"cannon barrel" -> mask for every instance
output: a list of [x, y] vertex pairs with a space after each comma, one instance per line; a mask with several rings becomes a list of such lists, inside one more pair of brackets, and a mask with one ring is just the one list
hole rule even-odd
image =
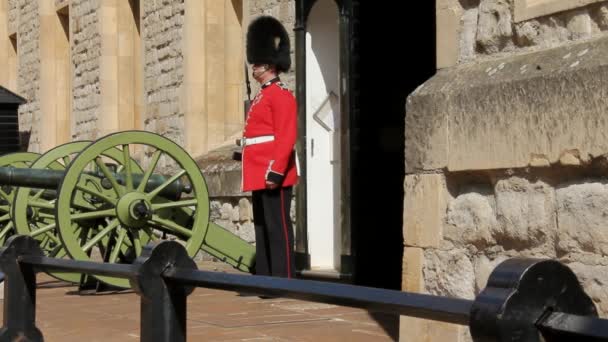
[[[19, 168], [9, 167], [0, 167], [0, 186], [25, 187], [52, 190], [56, 190], [66, 173], [60, 170]], [[172, 183], [160, 192], [160, 196], [173, 200], [180, 198], [183, 192], [190, 193], [191, 189], [190, 185], [185, 184], [178, 179]], [[152, 175], [148, 181], [146, 187], [146, 191], [150, 191], [162, 184], [168, 179], [161, 175]], [[99, 177], [102, 186], [111, 186], [102, 173], [88, 172], [87, 174]], [[124, 185], [126, 177], [124, 173], [114, 173], [113, 175], [119, 184]], [[135, 188], [139, 185], [143, 176], [142, 174], [133, 174], [133, 181]]]

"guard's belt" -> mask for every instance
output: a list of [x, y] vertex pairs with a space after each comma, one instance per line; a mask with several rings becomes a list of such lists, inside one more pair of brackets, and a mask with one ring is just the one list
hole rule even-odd
[[268, 135], [264, 136], [260, 136], [251, 138], [246, 138], [244, 137], [240, 139], [237, 139], [236, 143], [238, 146], [242, 146], [253, 145], [263, 143], [270, 142], [275, 140], [275, 137], [272, 135]]

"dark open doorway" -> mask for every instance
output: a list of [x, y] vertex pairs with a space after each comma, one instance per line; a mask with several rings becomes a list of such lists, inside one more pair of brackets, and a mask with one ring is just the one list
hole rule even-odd
[[351, 118], [351, 223], [353, 238], [355, 284], [393, 289], [401, 289], [403, 242], [403, 185], [405, 173], [404, 155], [405, 98], [436, 72], [435, 21], [435, 1], [393, 1], [389, 2], [361, 1], [358, 16], [359, 45], [358, 50], [360, 56], [357, 67], [360, 77], [358, 99], [359, 110], [354, 112]]

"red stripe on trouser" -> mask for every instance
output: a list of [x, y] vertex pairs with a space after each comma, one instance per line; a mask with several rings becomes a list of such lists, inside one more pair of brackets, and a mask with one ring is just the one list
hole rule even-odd
[[282, 187], [280, 191], [281, 195], [281, 212], [282, 222], [285, 238], [286, 249], [287, 265], [287, 278], [291, 278], [290, 262], [290, 253], [289, 242], [288, 233], [285, 216], [284, 197], [284, 192]]

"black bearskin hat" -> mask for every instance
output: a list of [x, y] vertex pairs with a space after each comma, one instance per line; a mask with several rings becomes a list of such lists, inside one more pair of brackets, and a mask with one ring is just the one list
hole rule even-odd
[[274, 65], [279, 72], [284, 72], [288, 71], [291, 65], [289, 36], [286, 30], [278, 20], [270, 16], [261, 16], [252, 21], [248, 28], [246, 45], [247, 59], [250, 64], [265, 64]]

